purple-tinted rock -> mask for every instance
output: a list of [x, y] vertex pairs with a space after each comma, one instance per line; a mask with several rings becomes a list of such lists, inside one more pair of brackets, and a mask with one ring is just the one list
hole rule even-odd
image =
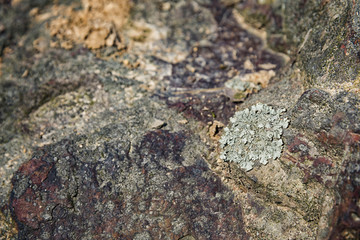
[[157, 130], [146, 134], [133, 150], [135, 152], [121, 154], [122, 150], [111, 144], [107, 145], [102, 160], [91, 159], [95, 154], [87, 156], [78, 152], [75, 147], [76, 141], [63, 141], [54, 146], [46, 147], [35, 157], [22, 165], [12, 181], [14, 186], [10, 205], [15, 218], [19, 225], [19, 236], [24, 236], [28, 239], [39, 239], [46, 235], [51, 236], [52, 239], [79, 238], [83, 236], [90, 236], [95, 239], [131, 239], [145, 233], [153, 239], [178, 239], [189, 234], [197, 239], [248, 239], [242, 225], [242, 214], [231, 193], [210, 170], [202, 158], [195, 158], [193, 163], [184, 165], [182, 153], [189, 134], [182, 132], [171, 132], [164, 130]]

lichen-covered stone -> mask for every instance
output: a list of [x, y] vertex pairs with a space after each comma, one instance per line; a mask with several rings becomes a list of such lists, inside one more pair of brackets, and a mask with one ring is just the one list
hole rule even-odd
[[360, 90], [360, 68], [358, 63], [360, 59], [359, 28], [359, 16], [360, 2], [351, 0], [335, 1], [322, 1], [312, 0], [310, 1], [283, 1], [282, 11], [284, 12], [283, 17], [283, 32], [287, 35], [288, 41], [293, 43], [295, 53], [298, 57], [297, 65], [301, 68], [305, 70], [307, 76], [305, 84], [309, 87], [317, 87], [334, 91], [344, 89], [359, 94]]
[[[356, 239], [359, 232], [359, 101], [358, 92], [359, 26], [359, 1], [278, 0], [274, 1], [247, 0], [239, 1], [199, 0], [155, 1], [135, 0], [127, 24], [119, 31], [122, 49], [107, 46], [93, 53], [80, 45], [68, 50], [56, 48], [47, 28], [54, 14], [53, 1], [18, 1], [0, 0], [0, 162], [0, 236], [12, 239], [216, 239]], [[235, 163], [220, 160], [219, 138], [234, 112], [254, 105], [259, 102], [288, 109], [291, 125], [283, 131], [284, 150], [280, 158], [246, 173]], [[238, 87], [228, 84], [237, 79], [254, 81], [256, 90], [241, 92], [236, 101], [230, 90]], [[291, 63], [284, 66], [282, 56], [270, 50], [268, 45], [290, 55]], [[74, 1], [60, 1], [65, 6]], [[110, 46], [114, 35], [109, 34]]]
[[286, 109], [278, 109], [276, 110], [269, 106], [260, 103], [251, 107], [251, 108], [236, 112], [230, 120], [231, 126], [224, 128], [225, 132], [220, 141], [223, 151], [219, 157], [225, 161], [229, 161], [239, 163], [241, 168], [247, 171], [251, 170], [255, 163], [267, 164], [269, 159], [275, 159], [280, 157], [283, 143], [281, 139], [282, 132], [288, 125], [288, 119], [280, 117], [280, 113], [284, 112]]
[[[198, 141], [186, 132], [171, 132], [167, 130], [159, 130], [148, 132], [137, 142], [133, 142], [131, 148], [129, 142], [113, 139], [104, 142], [92, 151], [92, 144], [85, 144], [88, 140], [97, 135], [106, 139], [107, 127], [93, 136], [81, 137], [74, 140], [64, 140], [52, 146], [48, 146], [36, 153], [31, 160], [22, 165], [13, 178], [13, 188], [10, 206], [19, 225], [19, 236], [28, 239], [41, 239], [48, 235], [52, 239], [73, 238], [77, 239], [82, 237], [108, 239], [141, 239], [145, 236], [154, 239], [179, 239], [190, 234], [197, 239], [249, 239], [241, 223], [241, 209], [236, 205], [232, 194], [219, 178], [212, 173], [204, 160], [196, 153], [185, 161], [183, 150], [186, 144], [193, 144]], [[126, 125], [111, 126], [113, 134], [123, 134], [122, 138], [127, 138]]]

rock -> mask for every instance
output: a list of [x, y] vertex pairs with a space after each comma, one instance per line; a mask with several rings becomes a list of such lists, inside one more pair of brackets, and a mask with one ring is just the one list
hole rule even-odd
[[158, 119], [155, 119], [151, 122], [150, 127], [152, 129], [160, 129], [166, 125], [166, 122], [163, 121]]
[[[359, 93], [359, 58], [360, 45], [358, 44], [359, 34], [359, 23], [358, 25], [360, 3], [357, 1], [347, 0], [342, 2], [332, 1], [309, 1], [302, 3], [298, 1], [284, 2], [284, 30], [289, 40], [294, 42], [299, 52], [297, 63], [304, 69], [307, 75], [306, 82], [308, 87], [319, 87], [324, 89], [335, 90], [343, 89], [347, 91]], [[317, 14], [313, 15], [316, 10]]]
[[[50, 145], [35, 154], [31, 160], [22, 165], [13, 178], [13, 189], [10, 206], [19, 225], [19, 236], [29, 239], [38, 239], [45, 235], [54, 239], [63, 238], [75, 238], [100, 236], [104, 239], [142, 239], [146, 236], [157, 239], [178, 239], [191, 232], [198, 239], [214, 239], [230, 237], [234, 239], [249, 239], [241, 223], [241, 210], [235, 203], [233, 194], [208, 167], [204, 159], [195, 152], [184, 161], [183, 155], [188, 155], [192, 153], [183, 153], [184, 149], [189, 149], [188, 144], [202, 144], [185, 132], [171, 132], [167, 130], [159, 130], [148, 132], [137, 142], [129, 143], [127, 133], [131, 134], [126, 125], [113, 125], [92, 136], [83, 136], [70, 140], [64, 140], [54, 145]], [[114, 138], [101, 142], [94, 142], [98, 147], [94, 149], [92, 145], [85, 143], [93, 138], [109, 138], [108, 131], [112, 131], [111, 136], [122, 135], [122, 142]]]
[[[51, 23], [68, 15], [59, 9], [83, 13], [91, 8], [74, 8], [68, 5], [54, 6], [52, 1], [4, 1], [0, 11], [0, 227], [0, 235], [8, 239], [311, 239], [356, 239], [359, 233], [360, 116], [359, 107], [359, 3], [355, 1], [284, 1], [210, 1], [206, 0], [152, 1], [134, 1], [126, 22], [119, 18], [121, 22], [114, 25], [91, 22], [92, 28], [71, 29], [81, 35], [81, 41], [68, 40], [58, 43], [51, 35]], [[276, 153], [276, 158], [265, 165], [255, 165], [246, 173], [237, 163], [220, 160], [221, 147], [219, 142], [233, 114], [262, 102], [275, 109], [288, 109], [281, 116], [291, 121], [282, 134], [283, 150]], [[96, 7], [97, 1], [81, 1], [93, 6], [92, 10], [107, 8], [104, 0]], [[228, 83], [235, 79], [249, 80], [251, 84], [240, 84], [238, 89]], [[102, 19], [114, 16], [101, 13]]]

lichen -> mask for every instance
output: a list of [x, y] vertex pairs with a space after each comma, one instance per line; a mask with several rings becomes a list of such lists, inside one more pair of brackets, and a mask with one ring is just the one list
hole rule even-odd
[[230, 118], [230, 127], [226, 127], [224, 130], [224, 134], [220, 140], [221, 147], [223, 148], [220, 158], [225, 161], [229, 161], [239, 163], [241, 168], [246, 171], [252, 170], [254, 163], [260, 163], [266, 165], [270, 159], [275, 159], [280, 157], [283, 143], [281, 138], [283, 129], [287, 127], [289, 122], [286, 118], [281, 118], [280, 114], [286, 110], [284, 109], [276, 109], [264, 104], [259, 103], [248, 109], [236, 112], [232, 118]]
[[127, 0], [104, 0], [100, 1], [96, 0], [81, 0], [82, 7], [79, 11], [77, 4], [73, 4], [70, 6], [55, 5], [47, 16], [53, 16], [53, 18], [50, 22], [48, 28], [52, 36], [56, 36], [59, 41], [52, 43], [55, 47], [58, 45], [66, 49], [70, 49], [74, 47], [76, 43], [83, 43], [87, 48], [95, 50], [104, 47], [110, 47], [115, 46], [120, 50], [123, 46], [120, 37], [120, 32], [129, 14], [131, 3]]

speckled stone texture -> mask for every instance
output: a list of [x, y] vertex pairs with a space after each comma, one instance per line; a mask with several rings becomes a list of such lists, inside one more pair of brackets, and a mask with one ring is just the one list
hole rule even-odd
[[[359, 54], [360, 50], [359, 15], [360, 3], [356, 1], [278, 0], [263, 1], [251, 0], [186, 0], [166, 1], [133, 0], [129, 18], [119, 35], [120, 47], [110, 46], [91, 51], [80, 44], [64, 50], [49, 33], [49, 21], [58, 14], [53, 1], [43, 0], [0, 1], [0, 239], [267, 239], [358, 239], [360, 226], [360, 149]], [[262, 103], [277, 109], [286, 109], [282, 116], [290, 121], [282, 136], [284, 144], [280, 157], [245, 173], [235, 162], [225, 162], [219, 158], [221, 151], [219, 140], [234, 113], [257, 104]], [[246, 79], [257, 86], [239, 92], [228, 83], [236, 79]], [[58, 1], [61, 6], [69, 7], [74, 1]]]
[[[41, 150], [29, 161], [22, 165], [13, 179], [14, 189], [9, 203], [19, 224], [20, 238], [33, 239], [77, 239], [81, 238], [110, 239], [134, 239], [138, 238], [145, 239], [178, 239], [189, 234], [199, 239], [247, 239], [248, 237], [240, 223], [242, 219], [241, 210], [234, 201], [233, 195], [210, 170], [202, 157], [195, 155], [184, 162], [182, 152], [186, 144], [195, 144], [196, 140], [187, 143], [187, 132], [170, 132], [166, 130], [156, 130], [147, 132], [139, 143], [134, 143], [131, 150], [128, 142], [111, 141], [102, 143], [102, 157], [98, 159], [92, 150], [77, 147], [85, 140], [65, 140]], [[118, 135], [123, 134], [127, 126], [112, 126]]]
[[[350, 239], [359, 235], [360, 226], [357, 219], [360, 213], [359, 202], [360, 194], [359, 189], [360, 183], [358, 175], [360, 168], [359, 162], [360, 138], [360, 118], [359, 99], [351, 93], [341, 92], [333, 97], [327, 92], [317, 89], [310, 89], [303, 94], [292, 111], [292, 126], [298, 129], [289, 142], [284, 159], [291, 161], [302, 171], [304, 171], [304, 177], [303, 181], [307, 182], [313, 179], [338, 192], [337, 200], [341, 203], [334, 208], [334, 213], [332, 219], [333, 228], [329, 237], [332, 239], [337, 239], [341, 238]], [[298, 130], [303, 128], [307, 129], [306, 133]]]

